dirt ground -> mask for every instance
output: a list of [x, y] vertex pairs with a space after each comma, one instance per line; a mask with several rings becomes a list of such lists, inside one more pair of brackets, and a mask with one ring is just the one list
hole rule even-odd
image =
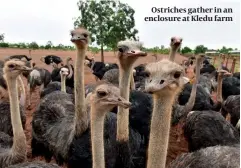
[[[47, 50], [32, 50], [31, 55], [31, 56], [37, 67], [47, 68], [50, 72], [51, 71], [51, 67], [47, 65], [40, 61], [41, 56], [43, 56], [51, 54], [59, 56], [65, 61], [67, 57], [72, 57], [73, 60], [75, 60], [76, 51], [69, 51]], [[167, 162], [169, 163], [172, 160], [176, 158], [176, 156], [180, 154], [180, 153], [187, 152], [187, 143], [182, 135], [180, 142], [177, 142], [177, 137], [176, 132], [177, 134], [176, 128], [178, 127], [174, 127], [171, 129], [171, 133], [169, 145], [169, 149]], [[39, 102], [39, 91], [40, 90], [36, 89], [32, 96], [31, 105], [32, 110], [26, 110], [27, 121], [26, 124], [26, 128], [25, 132], [26, 134], [28, 146], [28, 159], [29, 161], [33, 160], [31, 157], [31, 126], [32, 116]], [[15, 55], [21, 55], [23, 54], [28, 56], [30, 52], [26, 49], [0, 49], [0, 60], [3, 60], [6, 56]], [[85, 82], [86, 84], [95, 83], [95, 79], [88, 68], [85, 68]], [[113, 63], [117, 63], [117, 60], [113, 52], [106, 52], [104, 53], [105, 57], [105, 62]], [[155, 58], [151, 56], [151, 54], [150, 53], [147, 57], [139, 59], [136, 63], [136, 64], [154, 62]], [[179, 63], [180, 63], [186, 58], [178, 54], [175, 61]], [[157, 56], [158, 60], [169, 57], [167, 56], [169, 55], [160, 55], [160, 54]], [[193, 75], [193, 70], [189, 68], [188, 73], [188, 77], [192, 77]], [[100, 60], [100, 53], [94, 56], [96, 60]], [[86, 54], [90, 57], [94, 55], [93, 54], [89, 52]], [[33, 159], [36, 160], [44, 160], [41, 158], [36, 158], [38, 159]], [[27, 83], [26, 79], [24, 79], [25, 84]]]

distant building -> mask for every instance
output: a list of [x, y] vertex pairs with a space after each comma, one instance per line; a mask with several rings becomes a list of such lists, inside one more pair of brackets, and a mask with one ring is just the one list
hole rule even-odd
[[205, 55], [210, 56], [216, 56], [220, 54], [218, 51], [213, 50], [211, 51], [207, 51], [206, 50]]
[[238, 56], [240, 56], [240, 51], [238, 50], [232, 50], [234, 51], [229, 51], [228, 54]]

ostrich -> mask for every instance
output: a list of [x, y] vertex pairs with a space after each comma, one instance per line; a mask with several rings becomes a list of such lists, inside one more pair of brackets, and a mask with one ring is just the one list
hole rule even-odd
[[[6, 167], [10, 165], [19, 163], [23, 162], [26, 158], [27, 146], [26, 142], [26, 138], [24, 132], [20, 115], [20, 110], [18, 97], [17, 84], [17, 77], [24, 71], [30, 70], [30, 68], [26, 67], [22, 61], [12, 60], [5, 62], [5, 64], [3, 69], [5, 80], [6, 78], [9, 94], [10, 100], [10, 104], [11, 122], [13, 129], [13, 142], [11, 147], [11, 145], [1, 146], [0, 152], [0, 163], [1, 167]], [[9, 135], [4, 135], [7, 136]]]
[[145, 86], [146, 91], [153, 94], [153, 112], [151, 122], [150, 139], [149, 141], [147, 161], [147, 168], [165, 168], [167, 152], [169, 137], [170, 124], [171, 120], [172, 107], [175, 100], [176, 95], [180, 92], [184, 84], [184, 78], [183, 80], [184, 73], [184, 69], [179, 65], [175, 63], [165, 59], [155, 63], [151, 63], [146, 66], [146, 71], [148, 75]]
[[190, 152], [196, 151], [202, 148], [219, 145], [224, 146], [232, 146], [238, 144], [240, 140], [239, 135], [239, 133], [236, 128], [235, 128], [228, 122], [225, 119], [220, 113], [213, 111], [208, 110], [210, 111], [193, 111], [189, 113], [183, 128], [184, 130], [184, 135], [186, 138], [188, 142], [188, 147]]
[[237, 124], [240, 118], [240, 95], [233, 95], [229, 96], [222, 104], [222, 108], [221, 111], [222, 115], [226, 118], [227, 114], [229, 113], [231, 117], [230, 121], [233, 126], [235, 127]]
[[104, 122], [106, 113], [107, 113], [113, 109], [116, 105], [126, 108], [130, 107], [130, 103], [121, 97], [120, 96], [120, 90], [116, 87], [114, 85], [106, 84], [101, 84], [91, 93], [90, 97], [91, 103], [91, 109], [90, 113], [91, 117], [91, 134], [92, 152], [93, 168], [105, 168], [104, 147]]
[[200, 69], [202, 62], [204, 58], [204, 55], [199, 55], [198, 57], [197, 55], [196, 62], [196, 79], [193, 84], [192, 86], [192, 90], [191, 91], [190, 96], [187, 103], [184, 105], [179, 105], [178, 103], [174, 105], [172, 115], [172, 124], [176, 124], [174, 123], [179, 120], [182, 117], [186, 118], [185, 117], [188, 113], [189, 112], [193, 109], [195, 103], [197, 88], [198, 83], [200, 75]]
[[[122, 41], [118, 42], [117, 46], [119, 50], [118, 55], [119, 62], [120, 66], [119, 84], [121, 95], [125, 99], [129, 100], [130, 88], [131, 79], [132, 79], [134, 83], [133, 72], [133, 67], [135, 62], [138, 58], [139, 57], [143, 57], [147, 55], [147, 53], [142, 51], [141, 52], [142, 43], [139, 42], [126, 40], [127, 41]], [[128, 167], [130, 166], [130, 159], [129, 136], [129, 109], [124, 108], [119, 106], [118, 108], [117, 119], [117, 141], [118, 145], [117, 147], [119, 151], [118, 152], [119, 155], [116, 164], [121, 167]], [[125, 164], [123, 165], [121, 166], [121, 164]]]
[[[71, 40], [76, 45], [77, 51], [77, 58], [75, 64], [75, 89], [74, 96], [61, 92], [54, 92], [45, 96], [41, 101], [39, 106], [34, 114], [32, 125], [33, 128], [32, 151], [33, 156], [43, 155], [47, 161], [50, 161], [51, 157], [54, 156], [58, 164], [62, 164], [63, 162], [67, 162], [69, 167], [79, 167], [79, 165], [88, 168], [92, 166], [91, 158], [90, 143], [89, 115], [86, 107], [84, 87], [84, 59], [89, 39], [89, 35], [88, 31], [82, 28], [78, 28], [71, 32], [72, 37]], [[116, 140], [116, 115], [110, 112], [105, 119], [105, 127], [107, 131], [105, 134], [105, 139], [106, 163], [106, 167], [113, 167], [116, 159], [116, 152], [115, 148]], [[142, 143], [141, 136], [130, 129], [130, 139], [132, 148], [136, 150], [132, 153], [136, 153], [140, 146], [138, 143]], [[75, 103], [71, 102], [75, 101]]]
[[175, 159], [168, 167], [169, 168], [188, 168], [186, 167], [193, 168], [219, 168], [223, 167], [236, 168], [240, 167], [240, 147], [220, 146], [216, 146], [212, 147], [208, 147], [195, 152], [182, 154]]
[[88, 63], [85, 63], [85, 65], [88, 64], [87, 65], [91, 70], [93, 74], [96, 78], [96, 82], [98, 79], [101, 80], [106, 72], [112, 69], [118, 69], [118, 65], [115, 63], [109, 64], [111, 63], [105, 63], [93, 60], [95, 59], [93, 58], [91, 59], [86, 56], [85, 58], [86, 62], [88, 61]]
[[[69, 56], [66, 60], [66, 65], [62, 67], [64, 67], [67, 68], [69, 72], [68, 76], [66, 78], [66, 86], [73, 88], [74, 88], [74, 69], [72, 65], [71, 66], [70, 61], [72, 61], [72, 58], [70, 57]], [[60, 73], [59, 73], [61, 68], [56, 68], [52, 71], [51, 76], [52, 81], [59, 81], [60, 83], [61, 79]]]
[[73, 94], [72, 88], [71, 88], [67, 86], [66, 88], [66, 78], [69, 74], [69, 69], [64, 67], [61, 67], [59, 71], [59, 73], [61, 77], [61, 82], [57, 82], [57, 81], [49, 83], [46, 87], [46, 88], [43, 89], [40, 94], [40, 98], [41, 98], [48, 94], [58, 90], [61, 91], [65, 92], [66, 94], [66, 92], [70, 94]]
[[180, 47], [182, 42], [182, 38], [174, 37], [172, 37], [171, 40], [170, 44], [171, 50], [169, 55], [169, 59], [170, 61], [174, 61], [176, 53]]
[[[32, 126], [33, 127], [32, 152], [33, 156], [44, 155], [47, 161], [51, 159], [51, 156], [47, 155], [52, 150], [56, 158], [61, 158], [57, 160], [66, 160], [68, 155], [69, 147], [75, 136], [80, 136], [88, 129], [89, 123], [88, 115], [85, 106], [84, 73], [84, 64], [85, 54], [88, 46], [89, 38], [89, 32], [83, 28], [79, 28], [71, 31], [71, 41], [75, 44], [77, 49], [77, 53], [75, 65], [74, 78], [75, 78], [74, 83], [74, 96], [61, 92], [54, 92], [45, 96], [41, 101], [39, 106], [36, 111], [33, 117]], [[54, 115], [63, 116], [59, 118], [53, 117], [54, 121], [49, 119]], [[74, 98], [75, 102], [73, 104], [72, 102]]]
[[57, 68], [59, 64], [63, 62], [61, 58], [59, 56], [53, 55], [48, 55], [46, 56], [42, 56], [40, 60], [46, 64], [48, 65], [52, 65], [53, 68], [56, 68], [57, 65]]
[[28, 104], [28, 108], [30, 108], [31, 104], [31, 99], [32, 93], [36, 87], [36, 86], [40, 86], [40, 94], [43, 89], [44, 88], [50, 83], [51, 79], [51, 75], [49, 71], [45, 69], [41, 68], [39, 68], [35, 67], [30, 73], [29, 77], [28, 78], [28, 85], [29, 95]]

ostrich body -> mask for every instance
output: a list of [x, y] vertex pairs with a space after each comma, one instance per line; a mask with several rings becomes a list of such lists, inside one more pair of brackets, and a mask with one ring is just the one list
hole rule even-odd
[[176, 95], [180, 92], [184, 84], [184, 80], [183, 77], [184, 73], [184, 69], [179, 65], [175, 63], [168, 60], [162, 60], [155, 63], [151, 63], [146, 66], [146, 70], [148, 77], [146, 81], [145, 90], [150, 93], [153, 93], [153, 111], [151, 123], [150, 137], [149, 141], [147, 161], [147, 168], [165, 168], [169, 137], [170, 124], [171, 120], [172, 106], [175, 100]]
[[202, 148], [211, 147], [209, 146], [223, 145], [221, 146], [231, 145], [239, 143], [239, 139], [240, 140], [238, 131], [228, 122], [225, 119], [220, 113], [213, 111], [193, 111], [189, 113], [183, 128], [184, 130], [184, 135], [188, 141], [189, 151], [193, 152]]
[[117, 105], [127, 108], [130, 106], [130, 103], [121, 97], [120, 96], [120, 91], [117, 87], [110, 85], [103, 84], [98, 86], [97, 86], [93, 93], [92, 93], [90, 97], [91, 103], [91, 132], [92, 152], [93, 168], [105, 168], [105, 161], [104, 154], [105, 156], [104, 147], [104, 121], [106, 113], [107, 113], [113, 108]]
[[222, 105], [222, 109], [221, 111], [222, 115], [226, 118], [227, 114], [229, 113], [231, 117], [231, 121], [230, 119], [231, 124], [235, 127], [237, 124], [240, 118], [240, 95], [232, 95], [230, 96], [224, 101]]
[[176, 37], [172, 37], [171, 40], [170, 44], [171, 50], [169, 55], [169, 59], [170, 61], [174, 61], [176, 53], [180, 47], [182, 42], [182, 38]]
[[[74, 88], [74, 69], [72, 65], [71, 66], [70, 61], [72, 61], [72, 58], [70, 57], [69, 56], [66, 60], [66, 65], [64, 66], [63, 67], [68, 69], [69, 73], [67, 77], [66, 78], [66, 86], [73, 88]], [[52, 81], [59, 81], [60, 83], [61, 79], [60, 70], [62, 67], [60, 68], [56, 68], [52, 71], [51, 76]]]
[[[82, 28], [72, 30], [71, 34], [72, 36], [71, 41], [75, 44], [77, 49], [77, 53], [75, 65], [75, 73], [74, 71], [75, 81], [74, 94], [75, 98], [71, 95], [61, 92], [54, 92], [47, 95], [42, 99], [38, 108], [33, 117], [32, 128], [33, 126], [33, 137], [32, 141], [33, 155], [41, 155], [46, 153], [40, 150], [42, 146], [44, 150], [47, 149], [46, 154], [53, 150], [53, 153], [59, 162], [67, 159], [68, 155], [69, 147], [72, 141], [75, 136], [80, 136], [87, 130], [89, 123], [88, 115], [85, 108], [85, 100], [84, 98], [85, 94], [84, 87], [84, 65], [85, 53], [87, 49], [88, 45], [89, 37], [89, 32]], [[51, 155], [44, 155], [47, 160], [51, 160]], [[57, 118], [52, 116], [59, 116]], [[75, 100], [75, 103], [72, 102]]]
[[30, 107], [31, 103], [31, 99], [32, 93], [36, 87], [36, 86], [40, 86], [40, 92], [50, 83], [51, 79], [51, 75], [49, 71], [45, 69], [35, 67], [30, 73], [29, 77], [28, 78], [28, 82], [29, 96], [28, 107]]
[[[27, 147], [26, 140], [26, 139], [22, 125], [20, 114], [17, 85], [17, 78], [23, 71], [30, 70], [28, 67], [24, 66], [24, 62], [15, 60], [11, 60], [7, 62], [6, 62], [3, 70], [5, 79], [6, 79], [9, 92], [10, 104], [11, 122], [13, 130], [13, 141], [12, 146], [8, 145], [4, 146], [0, 145], [0, 167], [4, 168], [10, 165], [19, 163], [23, 162], [26, 158]], [[9, 143], [9, 138], [7, 140]]]
[[[46, 88], [44, 88], [40, 95], [40, 98], [42, 98], [48, 94], [53, 92], [56, 91], [61, 91], [61, 82], [60, 82], [54, 81], [56, 82], [52, 82], [48, 84]], [[71, 94], [75, 93], [74, 92], [73, 89], [67, 86], [66, 87], [66, 93]]]
[[168, 167], [169, 168], [197, 168], [221, 168], [223, 167], [236, 168], [240, 167], [240, 147], [220, 146], [216, 146], [212, 147], [208, 147], [195, 152], [182, 154], [175, 159]]
[[56, 64], [58, 67], [58, 63], [59, 64], [63, 62], [61, 58], [59, 56], [53, 55], [49, 55], [41, 57], [41, 59], [40, 60], [46, 64], [48, 65], [52, 64]]

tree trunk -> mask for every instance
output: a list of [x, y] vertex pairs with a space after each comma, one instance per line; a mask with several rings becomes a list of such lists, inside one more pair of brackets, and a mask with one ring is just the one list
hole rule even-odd
[[103, 44], [101, 44], [101, 62], [105, 63], [104, 62], [104, 53]]

